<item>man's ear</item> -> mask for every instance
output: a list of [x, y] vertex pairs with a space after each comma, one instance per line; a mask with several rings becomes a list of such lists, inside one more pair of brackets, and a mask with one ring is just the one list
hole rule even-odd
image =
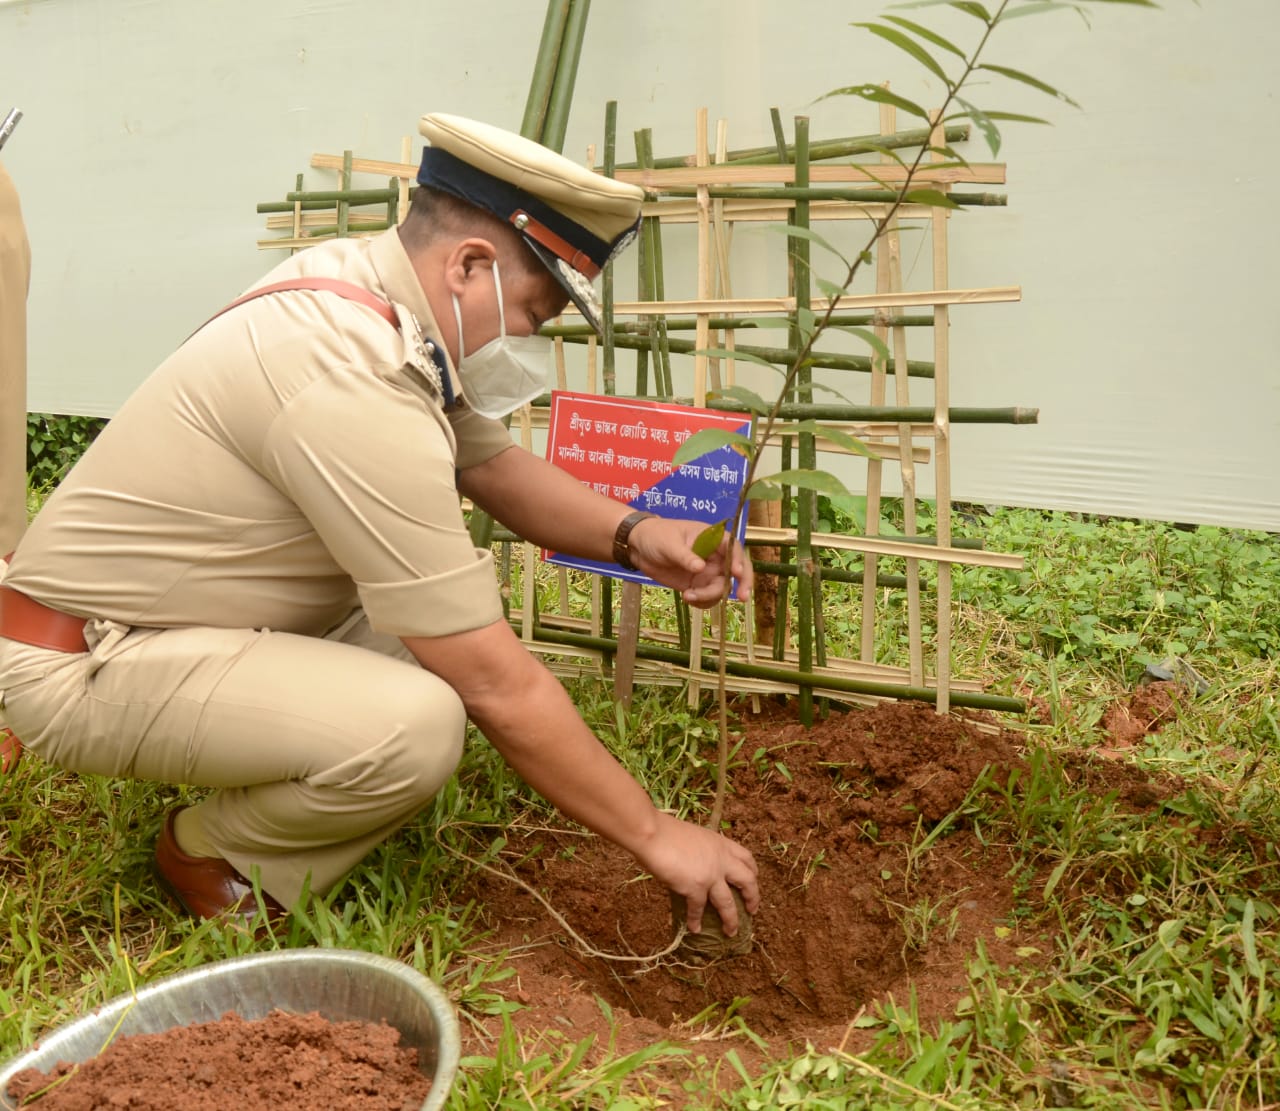
[[481, 269], [491, 269], [497, 255], [496, 247], [488, 240], [476, 236], [458, 241], [451, 248], [446, 259], [445, 270], [445, 279], [449, 292], [460, 296], [464, 292], [467, 282], [476, 276]]

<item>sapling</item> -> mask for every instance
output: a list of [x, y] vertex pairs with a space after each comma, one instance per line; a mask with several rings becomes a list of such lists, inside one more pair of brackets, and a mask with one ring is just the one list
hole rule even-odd
[[[881, 85], [857, 84], [833, 90], [820, 99], [848, 96], [890, 106], [928, 124], [928, 136], [909, 163], [888, 147], [867, 146], [906, 171], [898, 185], [880, 180], [869, 165], [858, 164], [890, 197], [861, 249], [850, 259], [810, 228], [791, 226], [785, 231], [792, 240], [813, 242], [837, 257], [844, 266], [843, 276], [835, 282], [814, 278], [828, 300], [824, 313], [797, 306], [793, 325], [798, 341], [773, 402], [742, 386], [717, 390], [718, 396], [740, 402], [754, 415], [750, 435], [714, 428], [693, 434], [673, 455], [675, 466], [727, 445], [748, 459], [747, 472], [730, 519], [710, 525], [694, 541], [694, 551], [705, 556], [738, 535], [748, 500], [778, 500], [786, 486], [821, 494], [851, 496], [840, 478], [816, 467], [788, 468], [764, 477], [757, 474], [763, 453], [778, 424], [783, 406], [812, 359], [815, 343], [832, 326], [841, 296], [848, 292], [862, 267], [873, 260], [873, 249], [894, 227], [898, 212], [906, 203], [958, 210], [958, 206], [943, 190], [916, 187], [927, 158], [930, 169], [969, 165], [947, 140], [947, 126], [966, 119], [979, 130], [995, 158], [1001, 146], [1000, 125], [1008, 122], [1048, 124], [1042, 117], [981, 107], [961, 95], [976, 75], [1000, 77], [1078, 107], [1070, 97], [1037, 77], [1006, 65], [983, 61], [995, 30], [1015, 18], [1071, 9], [1087, 20], [1087, 9], [1118, 4], [1156, 8], [1154, 0], [1001, 0], [989, 7], [978, 0], [915, 0], [896, 6], [897, 10], [943, 6], [974, 19], [980, 26], [975, 44], [967, 51], [933, 29], [905, 16], [886, 14], [873, 21], [852, 23], [904, 52], [945, 88], [940, 107], [933, 112]], [[726, 681], [726, 622], [720, 620], [717, 651], [718, 754], [714, 798], [707, 825], [714, 830], [721, 826], [727, 779], [729, 744]], [[752, 920], [735, 893], [740, 923], [739, 938], [725, 938], [714, 907], [704, 918], [702, 935], [689, 935], [700, 958], [731, 955], [749, 950]], [[802, 421], [797, 430], [859, 454], [874, 457], [869, 447], [848, 434], [812, 421]], [[887, 361], [892, 357], [882, 341], [864, 328], [841, 327], [870, 345], [878, 358]], [[774, 364], [762, 357], [724, 349], [706, 349], [703, 353], [712, 357], [744, 359], [774, 370]], [[720, 607], [730, 598], [733, 577], [726, 561]], [[673, 900], [677, 929], [684, 919]]]

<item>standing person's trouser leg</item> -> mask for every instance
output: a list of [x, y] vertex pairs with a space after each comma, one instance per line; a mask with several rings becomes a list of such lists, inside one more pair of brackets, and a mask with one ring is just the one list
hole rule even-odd
[[461, 754], [467, 715], [451, 687], [412, 661], [398, 639], [372, 634], [361, 614], [324, 639], [261, 631], [219, 629], [133, 630], [104, 621], [89, 623], [90, 653], [72, 656], [0, 639], [0, 716], [32, 751], [60, 767], [80, 772], [218, 788], [195, 809], [206, 842], [246, 877], [257, 866], [263, 889], [287, 908], [295, 902], [309, 873], [311, 890], [325, 893], [372, 848], [411, 818], [453, 773]]
[[17, 193], [4, 167], [0, 164], [0, 557], [13, 550], [26, 527], [26, 447], [27, 425], [26, 309], [30, 270], [30, 252]]

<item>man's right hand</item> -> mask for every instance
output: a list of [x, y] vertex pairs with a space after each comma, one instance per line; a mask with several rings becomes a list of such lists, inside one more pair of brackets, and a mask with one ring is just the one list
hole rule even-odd
[[730, 887], [739, 888], [747, 911], [754, 914], [760, 904], [756, 862], [749, 851], [729, 838], [703, 827], [660, 813], [657, 828], [644, 845], [632, 850], [640, 864], [673, 892], [684, 897], [687, 903], [687, 926], [691, 933], [700, 933], [704, 910], [708, 902], [718, 911], [726, 936], [734, 936], [738, 929], [738, 915]]

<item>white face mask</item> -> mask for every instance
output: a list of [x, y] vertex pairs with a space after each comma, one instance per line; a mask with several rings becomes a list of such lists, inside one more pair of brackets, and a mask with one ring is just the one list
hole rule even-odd
[[459, 356], [458, 369], [464, 395], [470, 407], [483, 416], [499, 420], [544, 392], [551, 362], [552, 345], [549, 338], [541, 336], [511, 336], [506, 333], [502, 292], [497, 263], [495, 259], [493, 273], [498, 302], [500, 334], [471, 354], [465, 352], [460, 306], [456, 293], [452, 298], [458, 337]]

